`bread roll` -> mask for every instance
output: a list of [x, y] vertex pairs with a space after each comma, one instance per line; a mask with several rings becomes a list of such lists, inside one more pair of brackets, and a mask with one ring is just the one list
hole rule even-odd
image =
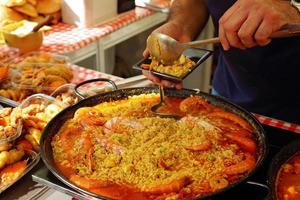
[[6, 7], [21, 6], [25, 4], [26, 2], [26, 0], [0, 0], [0, 5], [6, 6]]
[[37, 4], [37, 0], [27, 0], [27, 2], [35, 6]]
[[9, 20], [19, 21], [22, 20], [27, 18], [23, 15], [10, 8], [4, 6], [0, 6], [0, 21], [4, 21]]
[[37, 11], [34, 6], [28, 3], [25, 4], [21, 6], [17, 6], [13, 7], [13, 9], [19, 12], [27, 15], [31, 17], [37, 17], [38, 15]]
[[38, 0], [37, 3], [36, 7], [38, 12], [38, 13], [45, 14], [49, 14], [54, 13], [60, 10], [61, 8], [61, 1], [59, 0]]

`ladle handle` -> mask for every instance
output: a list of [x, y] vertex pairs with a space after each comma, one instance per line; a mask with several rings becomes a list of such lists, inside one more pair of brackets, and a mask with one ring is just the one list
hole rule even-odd
[[[279, 30], [271, 34], [270, 38], [274, 39], [275, 38], [283, 38], [296, 36], [300, 36], [300, 24], [286, 24]], [[215, 44], [220, 43], [220, 41], [219, 37], [213, 37], [215, 38], [203, 39], [205, 40], [200, 40], [184, 43], [182, 44], [186, 47], [198, 47], [204, 45], [211, 44]]]
[[183, 43], [183, 46], [191, 48], [196, 47], [202, 46], [203, 45], [212, 44], [216, 44], [220, 43], [220, 41], [219, 37], [216, 37], [212, 38], [206, 39], [194, 41], [185, 43]]
[[53, 16], [49, 15], [41, 21], [34, 27], [32, 31], [35, 32], [39, 31], [39, 29], [43, 26], [47, 24], [53, 20]]

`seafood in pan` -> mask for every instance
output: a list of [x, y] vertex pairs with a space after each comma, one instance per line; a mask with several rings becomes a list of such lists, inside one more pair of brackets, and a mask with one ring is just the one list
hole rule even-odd
[[255, 168], [258, 156], [258, 150], [257, 141], [251, 125], [242, 118], [233, 113], [226, 111], [211, 104], [200, 96], [192, 96], [184, 99], [172, 97], [165, 98], [166, 104], [160, 111], [181, 116], [181, 119], [161, 118], [154, 115], [151, 111], [151, 107], [159, 101], [159, 96], [155, 94], [143, 94], [116, 101], [104, 102], [92, 107], [83, 107], [78, 109], [72, 118], [65, 122], [58, 132], [52, 139], [53, 156], [57, 168], [74, 184], [88, 191], [113, 199], [189, 199], [206, 195], [224, 189], [248, 174]]

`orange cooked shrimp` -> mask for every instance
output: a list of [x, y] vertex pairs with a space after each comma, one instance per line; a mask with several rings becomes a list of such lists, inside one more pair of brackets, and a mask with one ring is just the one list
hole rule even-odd
[[224, 174], [229, 175], [242, 174], [250, 171], [254, 168], [256, 163], [255, 159], [251, 154], [247, 153], [245, 155], [245, 159], [238, 163], [230, 166], [223, 170]]
[[192, 181], [190, 177], [186, 176], [176, 180], [175, 180], [167, 184], [145, 189], [144, 192], [146, 192], [154, 194], [159, 194], [168, 193], [177, 192], [179, 191], [187, 185], [191, 183]]
[[97, 109], [93, 107], [82, 107], [84, 108], [80, 108], [75, 112], [74, 117], [74, 119], [81, 125], [84, 127], [86, 127], [96, 125], [103, 125], [106, 121], [103, 117], [102, 113]]
[[82, 128], [78, 126], [76, 127], [68, 127], [59, 132], [60, 133], [54, 136], [54, 140], [59, 141], [61, 141], [61, 148], [66, 152], [68, 152], [68, 158], [71, 160], [78, 157], [78, 153], [74, 151], [75, 144], [81, 137]]
[[192, 96], [185, 99], [180, 103], [179, 107], [181, 111], [187, 113], [192, 114], [196, 114], [201, 112], [210, 113], [208, 112], [212, 111], [212, 106], [203, 98], [199, 96]]
[[185, 149], [193, 151], [204, 151], [209, 150], [213, 147], [212, 146], [211, 142], [207, 141], [203, 142], [203, 143], [198, 145], [190, 146], [185, 147]]
[[122, 126], [126, 126], [129, 127], [137, 129], [135, 130], [140, 130], [144, 128], [142, 124], [137, 121], [135, 121], [128, 119], [124, 117], [114, 117], [107, 121], [106, 122], [103, 126], [104, 129], [103, 130], [105, 134], [110, 134], [114, 132], [123, 132]]
[[192, 116], [186, 116], [182, 118], [179, 121], [179, 122], [187, 124], [189, 126], [197, 126], [201, 127], [206, 130], [209, 131], [218, 130], [218, 128], [209, 122], [204, 120], [200, 120], [199, 118]]
[[255, 153], [257, 149], [257, 145], [256, 144], [253, 140], [253, 139], [246, 137], [238, 135], [239, 134], [232, 133], [228, 132], [230, 133], [225, 133], [224, 135], [235, 143], [241, 148], [244, 150], [249, 152], [250, 153]]
[[229, 112], [223, 111], [215, 111], [217, 112], [212, 112], [207, 114], [206, 116], [211, 119], [220, 118], [228, 120], [233, 122], [239, 125], [243, 128], [251, 132], [252, 132], [253, 129], [252, 128], [249, 124], [248, 122], [247, 122], [243, 119], [235, 114]]
[[107, 150], [110, 150], [118, 154], [120, 154], [124, 153], [125, 149], [125, 148], [121, 146], [121, 145], [114, 142], [110, 140], [105, 135], [101, 134], [95, 134], [95, 138], [98, 143]]

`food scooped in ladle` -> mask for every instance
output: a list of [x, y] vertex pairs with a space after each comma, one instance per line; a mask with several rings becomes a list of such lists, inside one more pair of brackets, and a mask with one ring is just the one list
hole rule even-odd
[[153, 33], [148, 37], [147, 42], [147, 48], [151, 56], [155, 58], [162, 63], [167, 64], [171, 64], [176, 60], [178, 60], [181, 55], [186, 48], [198, 47], [199, 46], [211, 43], [220, 43], [219, 38], [214, 38], [185, 43], [181, 43], [169, 36], [161, 33]]
[[[180, 57], [185, 49], [190, 48], [200, 47], [204, 45], [220, 43], [219, 37], [212, 38], [184, 43], [181, 43], [169, 36], [161, 33], [153, 32], [155, 33], [150, 34], [147, 40], [147, 49], [152, 57], [164, 64], [171, 64]], [[300, 34], [300, 24], [286, 24], [278, 31], [273, 33], [270, 38], [280, 38], [296, 36]]]

